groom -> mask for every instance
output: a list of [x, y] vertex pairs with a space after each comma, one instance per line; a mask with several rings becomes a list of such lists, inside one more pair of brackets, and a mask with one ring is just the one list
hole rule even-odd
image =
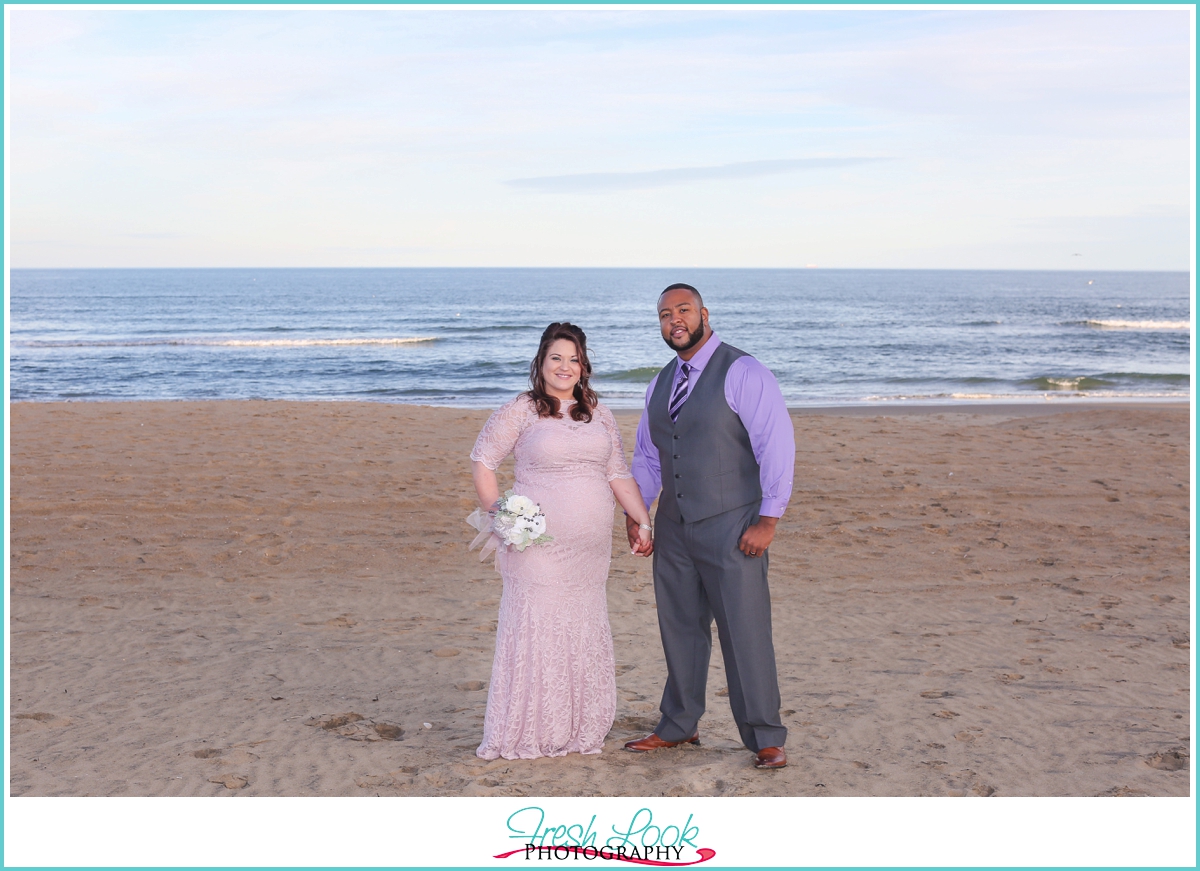
[[[715, 616], [728, 683], [729, 702], [744, 745], [756, 753], [755, 768], [774, 769], [787, 765], [771, 629], [767, 549], [791, 495], [795, 450], [793, 428], [774, 374], [753, 357], [722, 342], [709, 326], [709, 314], [697, 290], [686, 284], [672, 284], [659, 296], [658, 309], [663, 338], [678, 355], [649, 384], [644, 412], [638, 426], [632, 471], [648, 506], [661, 491], [653, 545], [655, 595], [668, 675], [660, 706], [662, 717], [653, 734], [627, 743], [624, 749], [640, 752], [698, 742], [698, 722], [705, 709], [705, 689], [711, 649], [711, 625]], [[630, 546], [639, 551], [638, 523], [627, 517]]]

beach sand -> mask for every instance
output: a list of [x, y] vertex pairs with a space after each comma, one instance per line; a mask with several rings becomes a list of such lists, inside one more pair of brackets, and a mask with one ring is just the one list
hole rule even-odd
[[[223, 401], [11, 405], [11, 793], [15, 796], [697, 795], [822, 796], [1187, 796], [1190, 764], [1189, 423], [1187, 406], [1008, 408], [988, 413], [794, 414], [798, 445], [795, 494], [771, 553], [773, 625], [791, 764], [781, 771], [757, 772], [735, 736], [719, 652], [714, 652], [700, 746], [635, 756], [622, 743], [653, 728], [664, 675], [649, 561], [630, 556], [616, 522], [609, 602], [618, 666], [618, 716], [601, 755], [520, 761], [477, 759], [501, 583], [493, 568], [465, 549], [474, 533], [462, 520], [473, 506], [468, 453], [487, 412], [384, 404]], [[630, 451], [636, 414], [619, 414]]]

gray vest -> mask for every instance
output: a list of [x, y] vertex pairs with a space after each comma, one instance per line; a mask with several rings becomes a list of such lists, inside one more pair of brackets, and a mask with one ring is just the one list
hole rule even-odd
[[678, 357], [662, 369], [647, 406], [651, 438], [659, 453], [663, 481], [658, 510], [677, 522], [692, 522], [705, 519], [761, 500], [760, 472], [748, 434], [738, 415], [730, 409], [724, 394], [726, 375], [733, 361], [747, 354], [722, 342], [699, 376], [694, 375], [690, 393], [673, 423], [667, 410], [680, 362]]

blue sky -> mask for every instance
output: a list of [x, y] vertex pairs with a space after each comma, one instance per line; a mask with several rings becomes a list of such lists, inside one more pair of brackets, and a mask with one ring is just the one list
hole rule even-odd
[[17, 267], [132, 266], [637, 266], [1189, 269], [1192, 197], [1190, 9], [945, 10], [667, 9], [94, 10], [9, 9], [10, 262]]

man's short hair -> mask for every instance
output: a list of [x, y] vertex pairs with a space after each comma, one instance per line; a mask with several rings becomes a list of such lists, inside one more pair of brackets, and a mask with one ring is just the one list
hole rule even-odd
[[678, 289], [688, 290], [694, 297], [697, 308], [703, 308], [703, 301], [700, 292], [694, 287], [685, 283], [676, 283], [667, 287], [660, 293], [659, 300], [661, 301], [662, 296], [669, 292]]

